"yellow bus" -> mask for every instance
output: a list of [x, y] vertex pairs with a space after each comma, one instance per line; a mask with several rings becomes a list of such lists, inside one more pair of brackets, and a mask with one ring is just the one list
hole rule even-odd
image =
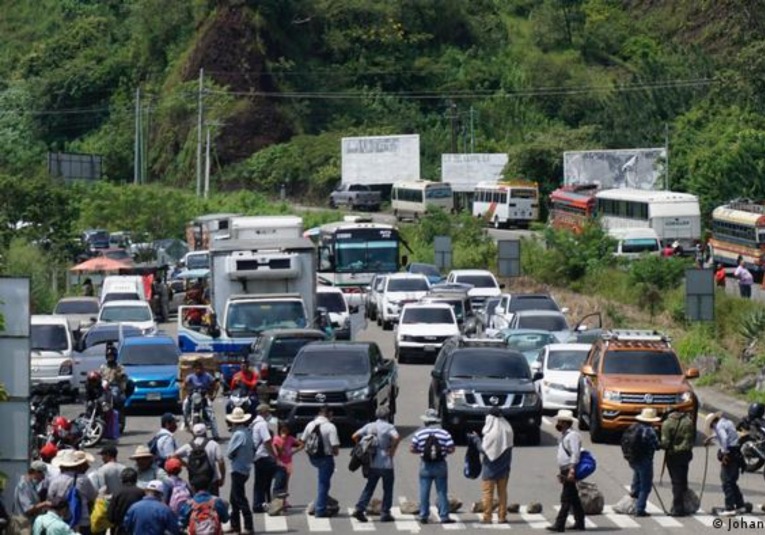
[[714, 262], [729, 266], [735, 266], [739, 257], [743, 258], [747, 268], [755, 272], [763, 272], [765, 268], [765, 205], [741, 201], [731, 203], [716, 208], [712, 213], [712, 237], [709, 242]]

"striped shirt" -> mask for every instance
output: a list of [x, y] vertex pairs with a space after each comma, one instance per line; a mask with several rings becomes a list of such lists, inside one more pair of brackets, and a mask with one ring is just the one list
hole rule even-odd
[[415, 453], [422, 455], [427, 439], [431, 434], [435, 435], [438, 440], [444, 455], [445, 456], [454, 451], [455, 445], [452, 437], [449, 432], [439, 427], [424, 427], [417, 431], [413, 436], [411, 442], [411, 450]]

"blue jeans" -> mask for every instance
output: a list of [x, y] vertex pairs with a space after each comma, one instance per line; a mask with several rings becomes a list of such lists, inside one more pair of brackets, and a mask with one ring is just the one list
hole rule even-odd
[[637, 498], [636, 509], [637, 514], [645, 512], [648, 498], [652, 488], [653, 474], [653, 458], [646, 458], [630, 463], [633, 473], [633, 478], [631, 488], [631, 495]]
[[394, 473], [393, 469], [386, 469], [370, 468], [368, 475], [367, 482], [356, 505], [356, 510], [364, 513], [373, 495], [379, 480], [382, 479], [383, 489], [383, 498], [382, 502], [381, 515], [389, 515], [392, 505], [394, 478]]
[[334, 456], [322, 456], [320, 457], [309, 457], [310, 462], [314, 467], [318, 469], [318, 489], [317, 498], [315, 504], [315, 516], [322, 516], [327, 514], [327, 506], [331, 480], [335, 467]]
[[445, 460], [436, 462], [429, 462], [421, 461], [419, 473], [420, 487], [420, 518], [429, 518], [430, 512], [430, 492], [432, 484], [435, 482], [437, 497], [439, 517], [442, 521], [449, 518], [448, 489], [448, 466]]

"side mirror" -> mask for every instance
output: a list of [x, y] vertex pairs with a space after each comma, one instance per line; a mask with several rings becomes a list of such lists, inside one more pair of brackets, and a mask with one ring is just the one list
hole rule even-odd
[[506, 285], [504, 283], [500, 283], [499, 286], [500, 289], [505, 289]]
[[359, 311], [359, 306], [352, 306], [350, 307], [349, 308], [349, 312], [352, 314], [358, 313]]
[[533, 373], [532, 378], [532, 382], [535, 382], [543, 379], [544, 375], [541, 371], [537, 371]]
[[433, 369], [432, 371], [431, 369], [431, 377], [435, 379], [438, 379], [440, 375], [439, 374], [437, 370]]
[[97, 317], [92, 317], [91, 316], [90, 321], [92, 324], [94, 323], [97, 323]]
[[569, 313], [570, 309], [568, 307], [564, 307], [560, 309], [562, 314], [566, 314]]
[[686, 378], [691, 379], [695, 379], [699, 377], [700, 373], [698, 369], [696, 368], [688, 368], [685, 374]]
[[592, 366], [590, 365], [586, 365], [582, 366], [581, 371], [582, 375], [589, 376], [591, 377], [596, 375], [594, 370]]
[[408, 266], [409, 264], [408, 256], [407, 255], [403, 255], [401, 258], [401, 264], [404, 266]]

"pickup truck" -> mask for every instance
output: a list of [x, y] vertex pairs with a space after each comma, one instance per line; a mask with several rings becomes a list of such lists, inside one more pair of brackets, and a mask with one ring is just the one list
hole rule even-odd
[[359, 210], [363, 209], [371, 211], [379, 211], [381, 203], [381, 196], [380, 192], [372, 190], [369, 186], [360, 184], [340, 184], [330, 195], [329, 204], [330, 208], [336, 208], [344, 206], [352, 210]]
[[314, 342], [303, 346], [297, 354], [279, 391], [276, 406], [276, 414], [279, 419], [289, 422], [293, 429], [300, 429], [315, 418], [321, 406], [328, 405], [333, 413], [333, 422], [347, 432], [352, 432], [374, 419], [376, 409], [381, 406], [390, 408], [390, 419], [392, 423], [396, 411], [397, 383], [397, 367], [394, 360], [384, 358], [377, 344], [369, 342]]

